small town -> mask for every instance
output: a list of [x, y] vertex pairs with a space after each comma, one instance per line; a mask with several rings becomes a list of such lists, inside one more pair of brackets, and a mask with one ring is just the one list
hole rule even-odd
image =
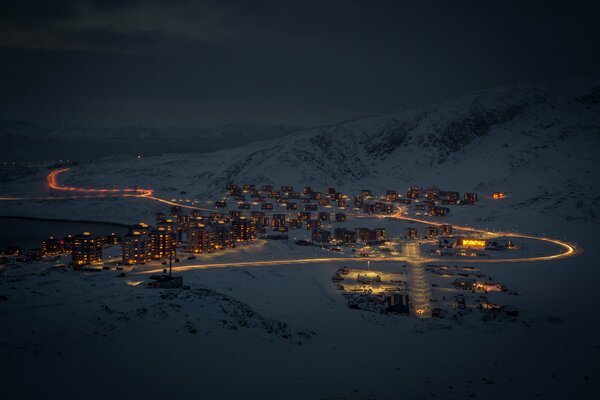
[[[369, 266], [368, 270], [341, 268], [333, 275], [332, 281], [346, 298], [349, 308], [388, 313], [411, 314], [419, 318], [432, 317], [461, 316], [464, 310], [477, 310], [495, 313], [503, 307], [494, 305], [482, 294], [467, 307], [464, 294], [457, 294], [450, 303], [445, 295], [438, 299], [434, 294], [439, 287], [461, 292], [465, 290], [485, 292], [502, 285], [491, 280], [471, 280], [472, 269], [457, 273], [463, 280], [432, 282], [420, 275], [416, 282], [414, 275], [423, 273], [402, 263], [398, 271], [392, 274], [370, 270], [371, 261], [393, 261], [412, 253], [416, 254], [414, 262], [420, 265], [433, 257], [448, 258], [448, 262], [458, 262], [465, 257], [489, 257], [492, 252], [517, 249], [511, 239], [458, 230], [443, 221], [453, 207], [474, 206], [478, 200], [478, 194], [442, 190], [436, 187], [411, 186], [404, 194], [390, 189], [384, 194], [376, 194], [366, 188], [353, 196], [328, 188], [321, 192], [307, 186], [298, 191], [288, 184], [276, 189], [273, 185], [263, 185], [258, 190], [254, 184], [228, 184], [222, 198], [214, 202], [214, 211], [189, 209], [175, 204], [167, 212], [157, 211], [152, 225], [142, 222], [128, 227], [126, 234], [98, 236], [89, 231], [72, 234], [62, 238], [50, 237], [42, 241], [40, 248], [33, 248], [26, 252], [15, 246], [5, 248], [0, 263], [43, 261], [54, 263], [63, 268], [85, 271], [118, 270], [123, 277], [134, 266], [159, 265], [163, 273], [150, 275], [149, 287], [167, 289], [187, 287], [182, 276], [173, 276], [173, 267], [197, 263], [197, 256], [222, 252], [242, 246], [250, 246], [257, 241], [291, 241], [299, 245], [330, 253], [332, 261], [342, 261], [345, 256], [359, 261], [363, 258]], [[441, 222], [419, 229], [412, 226], [401, 229], [388, 227], [386, 218], [397, 219], [428, 216]], [[435, 277], [447, 277], [453, 274], [447, 267]], [[424, 271], [435, 272], [439, 270], [429, 265]], [[436, 306], [437, 302], [445, 303], [446, 308]], [[495, 192], [490, 198], [501, 199]]]
[[600, 391], [600, 326], [594, 297], [600, 278], [596, 238], [600, 224], [600, 1], [485, 1], [259, 0], [194, 1], [0, 0], [0, 397], [4, 400], [122, 400], [142, 399], [275, 400], [598, 400]]

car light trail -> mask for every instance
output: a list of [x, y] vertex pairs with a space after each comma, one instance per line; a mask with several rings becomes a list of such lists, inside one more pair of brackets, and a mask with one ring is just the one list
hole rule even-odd
[[107, 189], [87, 188], [83, 188], [58, 185], [57, 176], [70, 170], [70, 168], [62, 168], [64, 169], [54, 170], [48, 174], [47, 179], [48, 186], [52, 189], [62, 191], [68, 191], [82, 193], [114, 194], [118, 196], [126, 194], [133, 194], [143, 196], [149, 196], [153, 194], [153, 190], [149, 189], [128, 188], [122, 189]]
[[89, 194], [85, 196], [45, 197], [35, 198], [0, 198], [0, 200], [60, 200], [83, 199], [110, 197], [131, 197], [142, 198], [174, 206], [179, 206], [183, 208], [210, 211], [215, 211], [210, 209], [187, 205], [171, 201], [154, 196], [154, 190], [150, 189], [133, 188], [117, 189], [112, 189], [84, 188], [59, 185], [57, 177], [61, 174], [68, 172], [71, 168], [62, 168], [64, 169], [55, 170], [49, 173], [46, 179], [49, 187], [54, 190], [70, 192], [83, 193]]

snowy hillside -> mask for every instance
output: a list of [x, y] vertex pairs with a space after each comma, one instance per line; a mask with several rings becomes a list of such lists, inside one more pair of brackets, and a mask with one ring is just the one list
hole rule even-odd
[[335, 125], [306, 129], [282, 138], [254, 143], [247, 146], [206, 154], [173, 154], [134, 160], [128, 157], [112, 157], [75, 168], [67, 178], [68, 183], [111, 187], [123, 185], [136, 185], [154, 188], [163, 196], [180, 197], [180, 191], [186, 191], [187, 198], [208, 199], [219, 195], [227, 182], [284, 185], [332, 186], [349, 191], [368, 188], [378, 191], [392, 189], [404, 192], [409, 185], [434, 186], [462, 191], [474, 190], [484, 197], [497, 189], [511, 194], [502, 204], [515, 210], [521, 207], [543, 214], [551, 210], [564, 219], [597, 223], [599, 216], [592, 206], [600, 199], [600, 175], [598, 171], [600, 148], [600, 79], [596, 78], [561, 80], [493, 89], [421, 109], [343, 122]]

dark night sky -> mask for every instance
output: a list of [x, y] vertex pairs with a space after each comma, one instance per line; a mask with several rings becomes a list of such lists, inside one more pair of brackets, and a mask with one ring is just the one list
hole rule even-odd
[[251, 122], [267, 124], [312, 125], [415, 106], [493, 86], [531, 80], [587, 74], [600, 71], [599, 7], [591, 1], [456, 1], [420, 2], [323, 0], [317, 1], [189, 1], [117, 0], [57, 1], [0, 0], [0, 117], [44, 124], [103, 126], [133, 125], [156, 126], [202, 126], [234, 122]]

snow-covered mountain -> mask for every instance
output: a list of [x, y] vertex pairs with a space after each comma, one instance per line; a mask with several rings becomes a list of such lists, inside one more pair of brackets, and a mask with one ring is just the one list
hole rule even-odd
[[[462, 191], [474, 190], [483, 195], [499, 190], [511, 193], [505, 204], [514, 207], [533, 207], [542, 212], [552, 210], [568, 219], [598, 221], [595, 205], [600, 197], [600, 174], [598, 168], [600, 149], [600, 77], [567, 79], [498, 88], [417, 109], [379, 116], [365, 117], [333, 125], [303, 129], [282, 137], [209, 154], [176, 154], [150, 157], [138, 162], [126, 157], [114, 157], [80, 167], [69, 178], [70, 183], [104, 185], [132, 184], [157, 188], [160, 194], [176, 197], [182, 189], [191, 197], [203, 199], [217, 195], [228, 182], [238, 183], [309, 185], [317, 187], [334, 186], [348, 190], [368, 188], [378, 191], [389, 189], [404, 191], [410, 185], [432, 185]], [[94, 170], [109, 172], [99, 177]]]

